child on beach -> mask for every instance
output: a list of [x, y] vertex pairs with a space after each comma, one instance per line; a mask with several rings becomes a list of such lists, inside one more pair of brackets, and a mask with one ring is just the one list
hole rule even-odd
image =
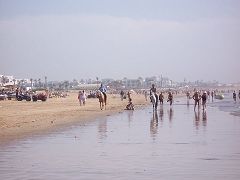
[[125, 110], [134, 110], [134, 106], [132, 102], [132, 99], [130, 97], [128, 105], [126, 106]]

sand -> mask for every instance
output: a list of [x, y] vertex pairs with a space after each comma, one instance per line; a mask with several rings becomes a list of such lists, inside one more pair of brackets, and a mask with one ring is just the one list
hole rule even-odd
[[[12, 100], [0, 101], [0, 142], [6, 141], [28, 135], [41, 132], [50, 131], [55, 128], [67, 126], [70, 124], [75, 123], [92, 120], [97, 118], [106, 116], [123, 111], [127, 104], [127, 100], [121, 101], [120, 96], [116, 94], [112, 95], [108, 94], [108, 101], [106, 110], [100, 110], [99, 105], [98, 99], [94, 98], [88, 99], [85, 106], [80, 106], [77, 97], [77, 92], [72, 92], [65, 98], [51, 98], [44, 102], [39, 101], [37, 102], [31, 102], [21, 101]], [[133, 94], [132, 96], [133, 102], [136, 108], [149, 104], [145, 99], [146, 98], [142, 95]]]

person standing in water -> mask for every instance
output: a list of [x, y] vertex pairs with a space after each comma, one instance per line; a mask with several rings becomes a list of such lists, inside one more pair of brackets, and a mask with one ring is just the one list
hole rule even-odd
[[207, 94], [206, 90], [201, 97], [202, 101], [203, 110], [207, 109], [206, 108]]
[[240, 89], [238, 95], [240, 101]]
[[172, 105], [173, 100], [173, 96], [172, 92], [169, 91], [168, 96], [168, 100], [166, 101], [171, 103], [169, 104]]
[[152, 86], [150, 90], [150, 97], [152, 94], [152, 92], [155, 97], [156, 99], [155, 105], [155, 109], [158, 105], [158, 97], [156, 88], [154, 84], [152, 84]]
[[163, 105], [163, 101], [164, 97], [163, 93], [161, 92], [159, 96], [159, 100], [161, 105]]
[[195, 102], [194, 107], [194, 109], [195, 111], [197, 104], [199, 109], [199, 100], [200, 100], [199, 96], [199, 92], [197, 91], [195, 91], [194, 95], [192, 96], [194, 97], [192, 97]]
[[146, 89], [144, 92], [145, 99], [147, 102], [147, 94], [148, 96]]
[[236, 103], [236, 92], [234, 90], [233, 94], [233, 98]]
[[211, 92], [212, 101], [213, 101], [214, 93], [214, 91]]

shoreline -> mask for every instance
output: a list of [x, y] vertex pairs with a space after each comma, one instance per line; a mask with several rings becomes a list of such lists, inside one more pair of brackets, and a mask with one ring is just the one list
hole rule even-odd
[[[97, 98], [91, 98], [87, 99], [85, 106], [80, 106], [78, 101], [76, 92], [72, 92], [65, 98], [51, 98], [44, 102], [39, 101], [35, 102], [20, 101], [12, 100], [0, 101], [0, 144], [5, 143], [35, 135], [36, 134], [42, 134], [49, 133], [58, 129], [70, 127], [71, 125], [83, 123], [83, 124], [100, 118], [113, 115], [124, 111], [128, 101], [126, 98], [122, 102], [119, 94], [108, 94], [108, 99], [107, 106], [106, 110], [100, 110], [99, 103]], [[146, 100], [144, 94], [132, 94], [131, 96], [135, 109], [146, 106], [151, 105], [149, 98]], [[185, 94], [175, 94], [174, 99], [180, 98], [185, 96]], [[165, 93], [165, 101], [167, 95]]]
[[[100, 110], [99, 103], [97, 98], [91, 99], [87, 99], [85, 106], [80, 106], [77, 97], [77, 93], [70, 93], [68, 97], [64, 98], [53, 98], [49, 99], [45, 102], [37, 101], [39, 102], [29, 102], [23, 101], [21, 102], [13, 100], [1, 101], [0, 106], [1, 113], [0, 114], [0, 143], [8, 142], [14, 140], [19, 139], [37, 134], [47, 133], [58, 129], [68, 127], [73, 124], [80, 123], [84, 123], [88, 122], [97, 118], [101, 118], [106, 116], [110, 116], [117, 113], [123, 112], [128, 102], [126, 99], [121, 102], [119, 94], [108, 94], [109, 101], [107, 103], [107, 110]], [[132, 97], [135, 108], [149, 105], [150, 101], [146, 101], [144, 95], [140, 95], [134, 94]]]

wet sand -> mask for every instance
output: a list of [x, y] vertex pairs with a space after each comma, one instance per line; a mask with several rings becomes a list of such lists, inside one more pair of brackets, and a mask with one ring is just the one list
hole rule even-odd
[[[0, 142], [6, 141], [17, 138], [31, 135], [35, 133], [42, 133], [50, 131], [56, 128], [62, 127], [76, 123], [82, 121], [87, 121], [92, 120], [96, 118], [106, 116], [123, 111], [127, 104], [127, 100], [121, 101], [119, 95], [108, 95], [108, 101], [106, 110], [100, 110], [99, 105], [98, 99], [87, 99], [86, 106], [80, 106], [77, 97], [77, 92], [70, 93], [66, 98], [51, 98], [44, 102], [39, 101], [37, 102], [29, 102], [23, 101], [21, 102], [13, 100], [0, 101]], [[150, 103], [146, 102], [143, 95], [132, 94], [133, 102], [136, 108]]]
[[230, 115], [228, 112], [219, 111], [217, 107], [208, 107], [206, 112], [201, 110], [194, 112], [192, 102], [188, 107], [184, 98], [175, 101], [174, 105], [171, 108], [168, 104], [158, 107], [157, 112], [153, 112], [151, 106], [145, 107], [141, 107], [134, 111], [126, 111], [113, 115], [96, 118], [95, 120], [84, 123], [74, 124], [64, 130], [60, 129], [43, 134], [39, 134], [27, 137], [7, 145], [0, 146], [0, 179], [32, 179], [34, 176], [37, 179], [110, 179], [145, 179], [184, 180], [189, 179], [200, 180], [204, 179], [209, 180], [215, 179], [222, 180], [236, 180], [240, 179], [240, 146], [239, 142], [240, 132], [240, 117]]

